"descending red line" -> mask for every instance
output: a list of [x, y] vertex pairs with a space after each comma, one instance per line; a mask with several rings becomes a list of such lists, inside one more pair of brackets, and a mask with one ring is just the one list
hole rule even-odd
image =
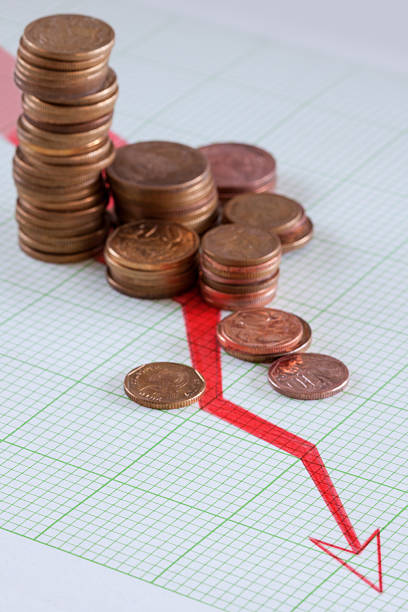
[[202, 409], [279, 448], [300, 459], [304, 465], [353, 551], [357, 552], [361, 546], [354, 529], [315, 445], [300, 437], [273, 424], [224, 398], [222, 391], [222, 375], [220, 349], [216, 339], [216, 326], [220, 317], [219, 311], [207, 305], [201, 298], [198, 292], [194, 291], [176, 299], [182, 304], [184, 317], [193, 365], [206, 377], [207, 389], [199, 403]]
[[[224, 398], [222, 384], [222, 371], [220, 350], [216, 338], [216, 327], [220, 317], [220, 312], [206, 304], [201, 298], [196, 289], [175, 299], [182, 307], [187, 336], [193, 365], [204, 375], [207, 385], [206, 392], [199, 401], [202, 409], [300, 459], [308, 472], [328, 508], [341, 530], [351, 550], [346, 549], [311, 538], [312, 542], [377, 591], [382, 593], [382, 571], [379, 529], [375, 531], [362, 546], [359, 541], [354, 529], [320, 455], [315, 445], [300, 437], [273, 424]], [[12, 77], [14, 58], [0, 47], [0, 83], [3, 93], [3, 102], [0, 106], [0, 133], [12, 143], [17, 144], [16, 129], [13, 127], [19, 113], [20, 98], [14, 85]], [[377, 542], [377, 555], [379, 582], [378, 586], [332, 552], [329, 548], [360, 554], [375, 537]], [[119, 136], [111, 132], [111, 137], [117, 147], [127, 143]]]

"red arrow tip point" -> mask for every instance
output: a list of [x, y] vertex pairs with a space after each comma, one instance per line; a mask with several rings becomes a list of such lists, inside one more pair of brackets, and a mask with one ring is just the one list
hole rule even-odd
[[[313, 538], [310, 538], [311, 541], [327, 554], [338, 561], [342, 565], [362, 580], [368, 585], [379, 593], [383, 593], [382, 569], [381, 554], [380, 531], [378, 528], [357, 550], [351, 550]], [[333, 550], [345, 552], [349, 554], [358, 555], [364, 550], [373, 539], [376, 539], [377, 551], [378, 579], [378, 584], [374, 583], [352, 566], [350, 562], [346, 561], [333, 551]]]

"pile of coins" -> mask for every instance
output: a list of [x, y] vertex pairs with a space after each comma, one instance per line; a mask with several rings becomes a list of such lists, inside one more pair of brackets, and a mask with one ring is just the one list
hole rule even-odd
[[205, 301], [216, 308], [231, 310], [239, 310], [245, 308], [255, 308], [268, 304], [276, 295], [279, 273], [279, 266], [281, 258], [281, 244], [277, 236], [257, 228], [250, 227], [246, 228], [238, 224], [226, 224], [211, 229], [202, 237], [200, 252], [200, 290]]
[[176, 223], [159, 222], [146, 220], [123, 225], [118, 227], [109, 237], [105, 246], [104, 255], [107, 266], [107, 280], [113, 288], [129, 296], [141, 298], [164, 298], [173, 296], [184, 292], [193, 286], [197, 277], [197, 256], [199, 245], [199, 238], [196, 232]]
[[118, 222], [123, 223], [149, 218], [180, 223], [189, 228], [201, 233], [213, 225], [218, 216], [218, 201], [217, 192], [208, 161], [198, 150], [178, 143], [158, 141], [136, 143], [119, 148], [114, 162], [106, 171], [113, 194]]
[[309, 324], [297, 315], [280, 310], [268, 308], [259, 308], [251, 310], [240, 310], [229, 315], [220, 322], [217, 327], [217, 338], [219, 343], [225, 351], [233, 356], [246, 361], [262, 363], [273, 361], [282, 356], [288, 356], [307, 350], [311, 344], [312, 334]]
[[16, 216], [19, 226], [19, 242], [22, 249], [34, 258], [57, 263], [79, 261], [96, 254], [103, 246], [109, 226], [106, 208], [109, 196], [100, 172], [114, 160], [114, 147], [108, 135], [118, 91], [116, 75], [108, 66], [110, 52], [114, 43], [114, 32], [108, 24], [97, 19], [79, 15], [55, 15], [36, 20], [27, 26], [20, 41], [14, 81], [23, 92], [22, 100], [23, 112], [18, 121], [17, 132], [19, 143], [13, 161], [13, 174], [18, 194]]
[[270, 192], [274, 190], [276, 182], [276, 161], [270, 153], [256, 146], [239, 143], [215, 143], [199, 148], [207, 158], [210, 164], [218, 190], [220, 202], [225, 202], [239, 194], [249, 192]]
[[247, 226], [260, 228], [278, 235], [281, 241], [283, 253], [299, 248], [307, 244], [313, 238], [313, 223], [307, 216], [303, 207], [298, 202], [283, 195], [266, 193], [259, 194], [255, 193], [246, 193], [235, 197], [227, 202], [223, 210], [223, 222], [238, 223]]

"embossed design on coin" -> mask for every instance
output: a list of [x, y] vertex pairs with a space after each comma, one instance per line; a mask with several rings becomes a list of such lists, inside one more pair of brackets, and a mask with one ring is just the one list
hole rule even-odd
[[194, 254], [198, 247], [199, 241], [197, 234], [179, 224], [150, 221], [142, 221], [121, 226], [114, 231], [109, 238], [106, 245], [106, 251], [108, 255], [114, 257], [128, 267], [135, 267], [142, 269], [158, 268], [160, 264], [171, 265]]
[[108, 171], [109, 177], [117, 181], [125, 181], [143, 187], [151, 186], [155, 188], [159, 188], [184, 185], [189, 182], [200, 178], [206, 170], [208, 163], [200, 151], [179, 143], [162, 141], [138, 142], [117, 149], [115, 160]]
[[339, 360], [330, 356], [316, 353], [299, 354], [291, 356], [285, 356], [280, 358], [270, 367], [268, 375], [269, 381], [275, 390], [286, 396], [298, 399], [308, 399], [313, 400], [327, 398], [337, 393], [345, 388], [349, 379], [349, 372], [347, 367]]
[[144, 406], [159, 409], [172, 409], [190, 405], [198, 400], [205, 391], [205, 379], [192, 367], [181, 364], [169, 362], [154, 362], [137, 367], [126, 375], [124, 383], [124, 389], [129, 398]]
[[299, 318], [295, 315], [281, 310], [266, 308], [238, 311], [224, 318], [218, 325], [217, 336], [223, 346], [244, 352], [264, 354], [282, 353], [290, 350], [298, 344], [303, 332], [303, 327]]
[[264, 261], [280, 254], [280, 242], [277, 236], [263, 231], [258, 228], [246, 227], [236, 224], [228, 224], [216, 227], [207, 232], [204, 236], [201, 243], [201, 247], [204, 254], [215, 259], [220, 263], [228, 265], [245, 265], [258, 264]]
[[88, 16], [73, 14], [57, 14], [38, 19], [30, 23], [25, 29], [23, 37], [24, 42], [32, 52], [50, 57], [73, 59], [78, 59], [82, 56], [88, 56], [96, 53], [101, 54], [112, 46], [114, 41], [114, 31], [108, 24], [101, 20]]
[[252, 145], [237, 143], [216, 143], [199, 148], [209, 160], [214, 177], [218, 187], [223, 190], [236, 190], [247, 186], [255, 189], [259, 184], [272, 181], [274, 177], [276, 168], [276, 163], [273, 157], [266, 151]]

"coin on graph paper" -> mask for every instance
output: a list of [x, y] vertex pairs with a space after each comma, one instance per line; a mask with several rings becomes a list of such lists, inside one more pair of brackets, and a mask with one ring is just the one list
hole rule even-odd
[[296, 201], [280, 194], [262, 193], [245, 193], [232, 198], [225, 206], [223, 210], [224, 218], [229, 222], [252, 226], [276, 233], [279, 235], [297, 225], [304, 215], [304, 208]]
[[281, 354], [294, 348], [302, 337], [303, 327], [299, 318], [294, 314], [280, 310], [268, 308], [260, 308], [256, 309], [238, 311], [226, 317], [218, 324], [217, 337], [221, 345], [242, 352], [253, 354]]
[[270, 153], [256, 146], [241, 143], [226, 142], [222, 143], [215, 143], [199, 148], [209, 161], [219, 193], [220, 199], [224, 201], [240, 193], [251, 191], [257, 191], [261, 192], [274, 190], [276, 178], [276, 161]]
[[183, 364], [168, 362], [153, 362], [135, 368], [126, 375], [124, 383], [124, 389], [129, 398], [139, 404], [150, 408], [161, 409], [172, 409], [187, 406], [194, 403], [203, 395], [206, 385], [204, 378], [193, 368]]
[[283, 352], [278, 354], [276, 353], [267, 353], [263, 354], [259, 353], [250, 353], [246, 351], [241, 351], [231, 347], [223, 336], [221, 332], [217, 329], [217, 339], [226, 352], [232, 356], [242, 360], [257, 363], [269, 363], [275, 361], [282, 356], [286, 356], [304, 352], [310, 347], [312, 340], [312, 331], [310, 325], [300, 317], [298, 317], [302, 325], [302, 334], [300, 339], [296, 345], [292, 350]]
[[268, 372], [268, 378], [273, 388], [283, 395], [297, 399], [317, 400], [329, 397], [339, 392], [345, 388], [349, 379], [349, 370], [340, 360], [327, 355], [315, 353], [294, 354], [296, 355], [282, 357], [273, 363]]

